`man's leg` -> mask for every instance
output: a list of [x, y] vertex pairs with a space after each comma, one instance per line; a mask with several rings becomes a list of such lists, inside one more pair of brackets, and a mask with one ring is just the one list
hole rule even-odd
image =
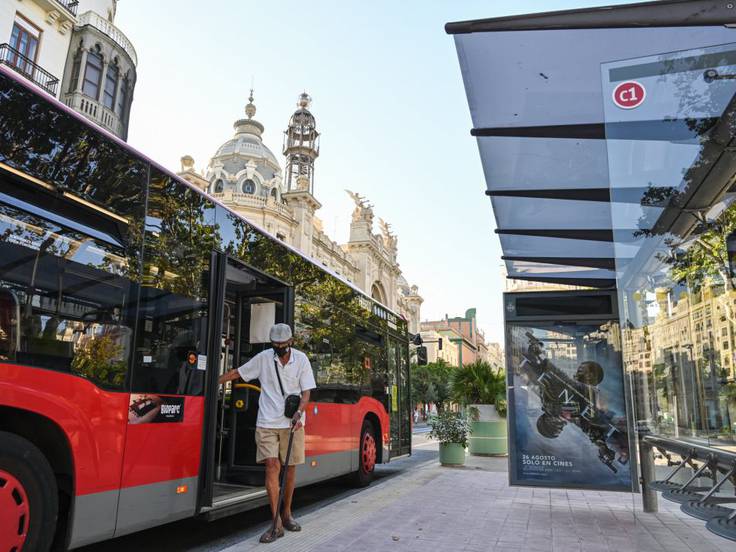
[[287, 520], [291, 520], [293, 516], [291, 511], [293, 494], [294, 492], [295, 484], [296, 466], [292, 465], [293, 466], [288, 466], [287, 470], [284, 495], [283, 514], [283, 519]]
[[297, 531], [301, 530], [300, 525], [294, 521], [292, 513], [292, 502], [295, 485], [296, 473], [296, 465], [305, 463], [305, 440], [304, 429], [300, 428], [294, 432], [290, 464], [287, 469], [284, 493], [284, 502], [282, 510], [282, 519], [285, 525], [285, 528], [291, 531]]
[[279, 476], [280, 470], [279, 449], [279, 441], [277, 433], [272, 430], [264, 428], [256, 428], [256, 435], [257, 453], [256, 458], [257, 462], [265, 464], [266, 471], [265, 478], [266, 488], [271, 507], [272, 515], [276, 520], [276, 531], [273, 535], [270, 528], [261, 536], [260, 542], [265, 543], [272, 542], [276, 538], [283, 535], [283, 529], [282, 520], [277, 511], [277, 505], [279, 493]]
[[279, 478], [281, 465], [278, 458], [265, 458], [266, 474], [266, 488], [272, 512], [272, 517], [277, 515], [277, 529], [282, 528], [282, 521], [277, 511], [277, 505], [279, 494]]

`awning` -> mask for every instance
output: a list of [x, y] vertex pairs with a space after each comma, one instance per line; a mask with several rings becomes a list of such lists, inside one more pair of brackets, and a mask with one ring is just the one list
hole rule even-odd
[[509, 278], [605, 287], [640, 276], [648, 261], [685, 239], [709, 209], [725, 195], [734, 179], [723, 178], [723, 171], [734, 171], [731, 149], [736, 86], [736, 29], [724, 26], [736, 22], [736, 11], [723, 2], [676, 0], [510, 17], [447, 24], [446, 31], [454, 36], [477, 143]]

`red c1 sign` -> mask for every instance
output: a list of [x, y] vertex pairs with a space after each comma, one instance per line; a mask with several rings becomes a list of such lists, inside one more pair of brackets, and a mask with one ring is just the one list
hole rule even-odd
[[623, 109], [632, 109], [641, 105], [644, 101], [646, 97], [646, 90], [643, 85], [635, 81], [627, 81], [616, 86], [613, 92], [613, 100], [616, 106]]

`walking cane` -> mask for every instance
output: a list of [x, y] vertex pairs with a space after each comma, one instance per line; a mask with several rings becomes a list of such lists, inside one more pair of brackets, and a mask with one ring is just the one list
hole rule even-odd
[[292, 419], [289, 438], [282, 476], [281, 477], [279, 495], [276, 508], [273, 519], [271, 531], [271, 536], [275, 539], [276, 533], [277, 520], [280, 513], [284, 496], [284, 491], [287, 472], [289, 465], [290, 456], [291, 452], [294, 434], [294, 427], [295, 423]]

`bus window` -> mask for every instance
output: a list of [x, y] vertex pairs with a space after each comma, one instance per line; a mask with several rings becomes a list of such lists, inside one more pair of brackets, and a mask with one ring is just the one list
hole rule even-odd
[[0, 361], [4, 361], [15, 359], [16, 352], [19, 347], [20, 334], [19, 305], [16, 295], [9, 289], [0, 289]]
[[141, 289], [137, 349], [132, 382], [132, 391], [140, 392], [200, 395], [204, 392], [204, 370], [200, 370], [199, 357], [206, 354], [209, 274], [211, 253], [219, 246], [220, 237], [214, 218], [214, 205], [188, 188], [156, 170], [151, 171], [144, 241], [143, 272], [143, 285]]
[[[65, 218], [66, 206], [57, 198], [45, 198], [41, 191], [32, 196], [0, 194], [0, 356], [3, 360], [31, 366], [67, 372], [84, 377], [105, 388], [120, 389], [124, 387], [132, 345], [133, 309], [130, 304], [137, 287], [129, 278], [131, 265], [126, 249], [119, 241], [120, 234], [113, 238], [100, 232], [99, 213], [94, 213], [89, 220], [82, 209], [77, 208], [74, 221]], [[11, 192], [16, 189], [13, 183], [2, 179], [4, 190]]]

